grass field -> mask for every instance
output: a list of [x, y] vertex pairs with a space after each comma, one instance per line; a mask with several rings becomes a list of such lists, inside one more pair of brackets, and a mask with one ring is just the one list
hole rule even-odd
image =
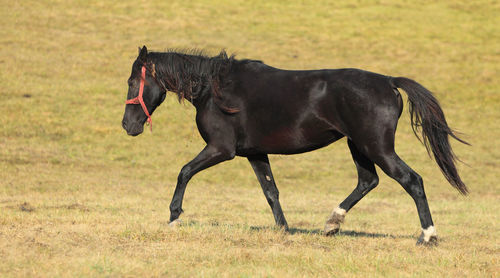
[[[500, 115], [500, 4], [496, 1], [260, 1], [1, 1], [0, 58], [0, 268], [1, 277], [121, 276], [218, 277], [335, 277], [409, 276], [414, 277], [499, 277], [500, 273], [499, 219]], [[451, 126], [462, 132], [472, 147], [453, 142], [454, 150], [467, 165], [460, 164], [460, 172], [472, 193], [465, 198], [448, 184], [411, 131], [407, 108], [400, 119], [396, 143], [397, 153], [422, 176], [441, 244], [434, 249], [414, 246], [421, 229], [414, 203], [399, 185], [380, 172], [381, 184], [348, 213], [340, 235], [329, 239], [320, 233], [328, 214], [354, 189], [357, 178], [345, 139], [318, 151], [300, 155], [270, 157], [285, 214], [292, 231], [288, 235], [275, 228], [271, 212], [248, 162], [241, 157], [199, 173], [188, 185], [184, 203], [183, 225], [177, 229], [168, 228], [168, 207], [180, 168], [205, 146], [194, 124], [194, 109], [189, 103], [179, 104], [172, 94], [154, 114], [155, 130], [132, 139], [121, 127], [128, 77], [139, 46], [146, 44], [150, 50], [162, 51], [168, 48], [201, 48], [212, 54], [223, 48], [241, 58], [254, 58], [280, 68], [301, 69], [356, 67], [385, 74], [411, 77], [436, 93]]]

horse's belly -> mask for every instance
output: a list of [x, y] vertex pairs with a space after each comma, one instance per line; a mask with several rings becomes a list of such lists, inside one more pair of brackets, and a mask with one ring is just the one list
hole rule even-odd
[[268, 134], [264, 134], [258, 138], [254, 138], [252, 143], [242, 147], [237, 153], [246, 154], [244, 153], [252, 154], [256, 153], [279, 154], [296, 154], [311, 151], [328, 145], [343, 137], [344, 135], [337, 131], [333, 130], [293, 130], [286, 128], [277, 129]]

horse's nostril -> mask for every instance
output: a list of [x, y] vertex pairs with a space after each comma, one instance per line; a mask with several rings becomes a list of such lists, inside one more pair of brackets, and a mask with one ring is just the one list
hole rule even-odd
[[125, 129], [127, 129], [127, 125], [125, 121], [122, 121], [122, 127]]

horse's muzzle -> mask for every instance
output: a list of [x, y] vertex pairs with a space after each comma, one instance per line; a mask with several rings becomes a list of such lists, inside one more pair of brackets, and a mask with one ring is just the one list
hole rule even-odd
[[129, 123], [126, 121], [122, 121], [122, 126], [126, 131], [128, 135], [132, 136], [136, 136], [142, 133], [144, 128], [144, 126], [143, 128], [144, 123], [141, 124], [140, 122]]

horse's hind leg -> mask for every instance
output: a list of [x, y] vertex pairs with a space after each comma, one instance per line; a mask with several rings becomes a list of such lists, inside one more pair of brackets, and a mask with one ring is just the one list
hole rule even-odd
[[324, 230], [325, 235], [329, 236], [338, 233], [341, 224], [344, 220], [345, 214], [370, 191], [377, 186], [379, 180], [373, 162], [359, 151], [352, 141], [348, 139], [348, 143], [358, 174], [358, 183], [356, 187], [352, 192], [338, 207], [334, 209], [332, 213], [326, 222]]
[[400, 183], [405, 190], [413, 199], [416, 205], [422, 228], [422, 232], [416, 244], [433, 245], [437, 244], [437, 237], [424, 189], [422, 178], [402, 160], [400, 158], [394, 151], [381, 155], [376, 161], [377, 165], [388, 175]]
[[[418, 244], [433, 245], [437, 243], [437, 238], [436, 234], [424, 189], [422, 178], [402, 160], [396, 153], [394, 149], [394, 129], [389, 130], [382, 128], [378, 128], [365, 133], [367, 136], [353, 141], [356, 145], [358, 149], [362, 151], [368, 158], [376, 164], [389, 176], [398, 182], [413, 199], [416, 205], [422, 229], [422, 233], [417, 243]], [[370, 142], [363, 138], [378, 138]], [[381, 123], [379, 126], [388, 126]]]
[[281, 206], [279, 202], [279, 192], [277, 188], [272, 174], [268, 156], [264, 154], [265, 155], [259, 155], [248, 157], [248, 159], [258, 179], [268, 203], [272, 210], [275, 220], [276, 224], [288, 231], [288, 225], [283, 213]]

